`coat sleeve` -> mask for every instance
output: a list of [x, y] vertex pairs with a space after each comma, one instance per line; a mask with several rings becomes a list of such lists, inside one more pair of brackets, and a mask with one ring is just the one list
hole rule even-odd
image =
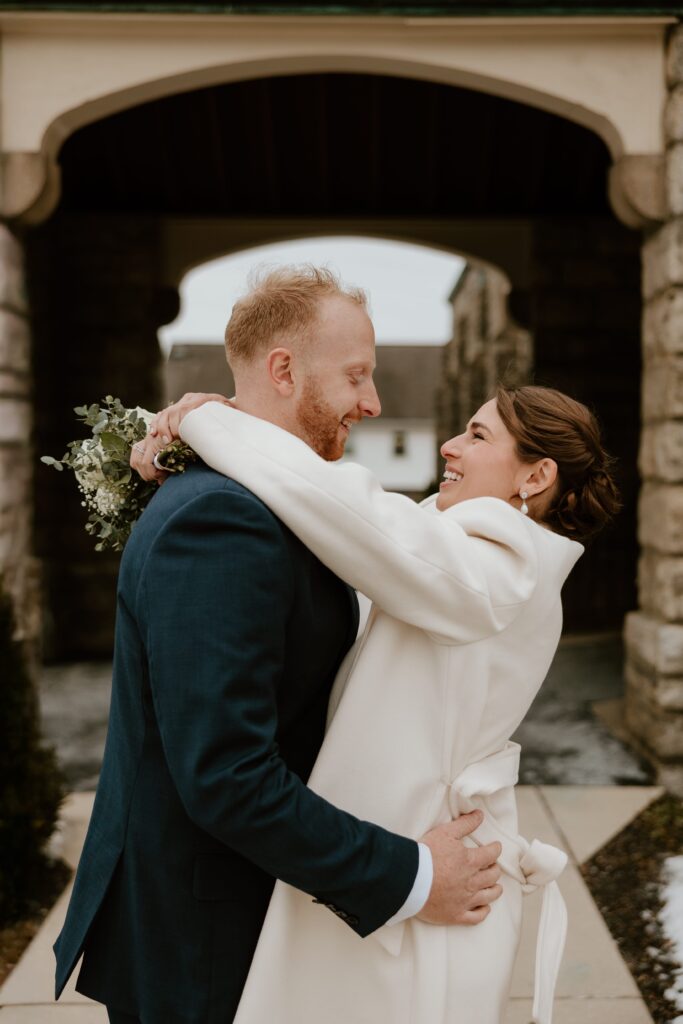
[[283, 762], [276, 743], [278, 689], [283, 673], [287, 625], [293, 601], [293, 564], [282, 526], [254, 496], [228, 488], [199, 495], [171, 517], [152, 546], [143, 567], [137, 590], [138, 616], [147, 650], [153, 701], [168, 767], [188, 816], [197, 825], [265, 871], [310, 894], [337, 911], [361, 936], [373, 931], [393, 915], [409, 895], [417, 870], [417, 844], [339, 810], [308, 788]]
[[[460, 644], [479, 640], [506, 629], [532, 594], [537, 580], [537, 554], [528, 525], [517, 510], [495, 498], [475, 499], [441, 513], [423, 509], [405, 496], [384, 491], [373, 474], [359, 465], [326, 463], [303, 442], [276, 426], [213, 401], [189, 413], [181, 423], [181, 435], [211, 467], [240, 481], [258, 495], [327, 566], [393, 616], [428, 632], [439, 642]], [[458, 519], [468, 520], [467, 529]]]

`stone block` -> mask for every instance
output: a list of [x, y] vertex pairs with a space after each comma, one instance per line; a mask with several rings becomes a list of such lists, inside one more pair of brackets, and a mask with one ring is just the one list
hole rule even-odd
[[31, 390], [31, 382], [28, 374], [19, 374], [12, 371], [4, 371], [0, 369], [0, 401], [8, 397], [28, 397]]
[[12, 310], [16, 312], [27, 312], [27, 300], [25, 282], [23, 254], [23, 248], [20, 242], [5, 225], [0, 224], [0, 308]]
[[9, 311], [0, 309], [0, 370], [13, 370], [24, 373], [30, 372], [30, 333], [27, 319], [22, 315]]
[[667, 554], [683, 554], [683, 486], [646, 483], [641, 491], [639, 506], [639, 540], [642, 545]]
[[642, 414], [645, 423], [683, 417], [683, 358], [679, 356], [670, 356], [665, 358], [648, 360], [643, 368], [642, 381]]
[[635, 738], [638, 745], [643, 747], [654, 760], [683, 758], [683, 714], [673, 709], [661, 707], [653, 696], [652, 690], [639, 684], [645, 677], [634, 672], [632, 667], [627, 665], [626, 671], [627, 689], [625, 705], [625, 721], [628, 729]]
[[638, 574], [640, 602], [641, 609], [652, 616], [671, 622], [683, 621], [683, 558], [660, 554], [648, 548], [640, 559]]
[[648, 744], [650, 748], [658, 759], [683, 759], [683, 714], [675, 712], [657, 714], [653, 719]]
[[667, 150], [664, 173], [666, 202], [666, 209], [670, 215], [677, 216], [683, 213], [683, 143], [676, 143]]
[[683, 676], [683, 625], [663, 622], [640, 612], [635, 612], [627, 614], [624, 634], [627, 653], [632, 662], [651, 670], [658, 676]]
[[0, 398], [0, 444], [28, 444], [31, 436], [32, 410], [29, 402], [18, 398]]
[[669, 710], [674, 711], [683, 712], [683, 678], [674, 678], [658, 679], [656, 686], [656, 703], [665, 711]]
[[655, 479], [670, 483], [683, 482], [683, 421], [664, 420], [658, 423], [645, 425], [642, 432], [639, 460], [640, 471], [643, 478], [651, 480]]
[[665, 134], [668, 142], [678, 142], [683, 141], [683, 83], [674, 87], [669, 93], [665, 109]]
[[656, 765], [657, 769], [656, 777], [658, 783], [663, 786], [670, 792], [680, 797], [683, 797], [683, 763], [662, 763]]
[[683, 26], [677, 26], [671, 33], [668, 40], [666, 59], [666, 69], [667, 81], [670, 86], [675, 86], [683, 82]]
[[669, 221], [651, 235], [644, 244], [642, 252], [643, 262], [643, 295], [648, 300], [673, 285], [683, 285], [683, 219], [677, 217]]
[[646, 357], [667, 354], [683, 354], [683, 288], [669, 288], [645, 305], [643, 312], [643, 349]]

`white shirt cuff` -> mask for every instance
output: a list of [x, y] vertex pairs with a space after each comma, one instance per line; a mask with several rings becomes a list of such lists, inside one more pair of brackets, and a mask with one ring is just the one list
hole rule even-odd
[[389, 919], [385, 924], [389, 926], [397, 924], [421, 912], [429, 897], [433, 880], [433, 862], [430, 848], [422, 843], [418, 843], [419, 861], [416, 877], [412, 889], [403, 905], [396, 914]]

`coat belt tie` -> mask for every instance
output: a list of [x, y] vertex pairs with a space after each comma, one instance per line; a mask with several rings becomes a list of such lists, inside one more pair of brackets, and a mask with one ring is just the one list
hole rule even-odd
[[[453, 818], [477, 808], [484, 813], [484, 821], [469, 838], [481, 846], [497, 840], [503, 846], [499, 863], [502, 870], [521, 884], [524, 894], [542, 887], [544, 891], [536, 948], [533, 1018], [534, 1024], [551, 1024], [554, 993], [566, 937], [567, 923], [566, 906], [556, 880], [567, 864], [567, 855], [557, 848], [536, 839], [530, 843], [517, 833], [507, 830], [496, 819], [489, 805], [496, 803], [485, 799], [513, 787], [518, 779], [520, 745], [510, 741], [501, 750], [467, 766], [454, 781], [444, 780], [448, 793], [449, 807]], [[404, 931], [408, 921], [388, 927], [381, 927], [373, 936], [390, 955], [398, 956], [401, 950]]]
[[454, 818], [478, 807], [484, 814], [484, 822], [470, 837], [480, 846], [497, 840], [503, 846], [499, 863], [502, 870], [521, 884], [524, 894], [542, 887], [544, 891], [536, 948], [534, 998], [532, 1014], [535, 1024], [551, 1024], [554, 993], [565, 943], [567, 927], [567, 909], [556, 880], [566, 866], [568, 857], [562, 850], [535, 839], [530, 843], [520, 835], [509, 831], [498, 822], [490, 811], [486, 798], [516, 784], [518, 777], [520, 746], [510, 740], [502, 750], [471, 764], [450, 784], [449, 803]]

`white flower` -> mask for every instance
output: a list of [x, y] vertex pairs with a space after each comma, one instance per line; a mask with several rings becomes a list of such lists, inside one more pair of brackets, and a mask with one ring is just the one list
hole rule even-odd
[[139, 417], [143, 420], [148, 431], [155, 414], [139, 406], [135, 406], [135, 411]]
[[126, 495], [119, 492], [114, 484], [108, 483], [104, 483], [98, 487], [94, 496], [92, 502], [100, 515], [105, 518], [109, 516], [115, 516], [126, 502]]
[[104, 453], [100, 441], [94, 437], [82, 442], [81, 451], [75, 460], [73, 466], [76, 478], [79, 484], [86, 493], [94, 493], [101, 484], [105, 483], [106, 479], [102, 470], [101, 459]]

